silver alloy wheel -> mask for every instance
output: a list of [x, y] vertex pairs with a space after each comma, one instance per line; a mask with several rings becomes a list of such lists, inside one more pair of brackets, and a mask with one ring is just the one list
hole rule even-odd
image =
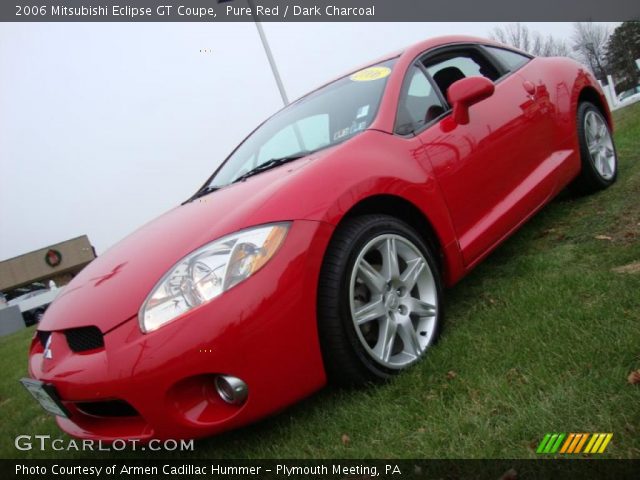
[[594, 111], [588, 111], [585, 116], [584, 125], [584, 129], [586, 142], [589, 153], [594, 166], [599, 175], [605, 180], [611, 180], [615, 174], [616, 166], [616, 156], [610, 132], [604, 119]]
[[354, 264], [350, 279], [350, 303], [351, 315], [359, 339], [362, 345], [375, 361], [388, 368], [402, 369], [417, 361], [424, 353], [434, 338], [438, 308], [438, 298], [435, 280], [428, 262], [418, 248], [404, 237], [394, 234], [383, 234], [369, 241], [360, 252]]

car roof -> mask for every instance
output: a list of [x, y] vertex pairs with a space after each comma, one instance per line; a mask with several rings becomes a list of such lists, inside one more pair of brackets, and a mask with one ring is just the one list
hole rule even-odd
[[495, 46], [512, 50], [531, 57], [531, 55], [517, 48], [489, 39], [480, 37], [461, 35], [448, 35], [446, 36], [440, 36], [427, 39], [408, 46], [403, 49], [391, 52], [372, 61], [369, 61], [343, 75], [336, 78], [337, 79], [364, 68], [395, 58], [403, 56], [409, 56], [413, 58], [428, 50], [448, 45], [472, 43]]
[[460, 43], [472, 43], [495, 46], [512, 50], [521, 53], [530, 57], [531, 55], [521, 50], [511, 46], [505, 45], [490, 39], [479, 37], [460, 35], [449, 35], [430, 38], [411, 45], [400, 50], [393, 51], [373, 60], [368, 61], [322, 84], [291, 102], [292, 104], [311, 94], [340, 79], [366, 68], [395, 58], [408, 57], [415, 58], [425, 51], [444, 46]]

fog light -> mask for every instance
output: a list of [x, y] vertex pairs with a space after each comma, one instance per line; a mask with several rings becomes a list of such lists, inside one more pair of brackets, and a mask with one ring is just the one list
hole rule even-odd
[[245, 382], [238, 378], [224, 375], [216, 376], [215, 383], [216, 391], [224, 402], [235, 405], [240, 405], [244, 403], [248, 394], [248, 388]]

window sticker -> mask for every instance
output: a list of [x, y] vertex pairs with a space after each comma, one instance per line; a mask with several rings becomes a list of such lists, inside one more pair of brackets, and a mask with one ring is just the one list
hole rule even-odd
[[367, 126], [367, 122], [363, 121], [358, 123], [354, 121], [351, 126], [342, 129], [335, 132], [333, 136], [333, 140], [336, 141], [348, 136], [359, 132], [365, 130]]
[[348, 135], [350, 130], [347, 126], [347, 128], [341, 129], [334, 133], [333, 140], [336, 141]]
[[391, 69], [387, 67], [370, 67], [359, 71], [351, 75], [350, 78], [353, 81], [372, 81], [385, 78], [391, 73]]
[[350, 133], [355, 133], [361, 131], [365, 129], [367, 125], [367, 121], [363, 121], [357, 124], [354, 122], [352, 125]]
[[369, 110], [370, 106], [368, 105], [366, 105], [359, 108], [356, 115], [356, 119], [361, 119], [359, 118], [367, 117], [369, 113]]

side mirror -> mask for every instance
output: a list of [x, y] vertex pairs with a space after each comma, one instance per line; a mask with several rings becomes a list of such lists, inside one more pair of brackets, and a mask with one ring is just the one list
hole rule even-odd
[[463, 125], [469, 123], [469, 107], [489, 97], [494, 93], [495, 87], [493, 83], [489, 79], [479, 76], [475, 76], [462, 79], [455, 82], [449, 87], [447, 92], [448, 100], [453, 109], [453, 119], [455, 123]]

